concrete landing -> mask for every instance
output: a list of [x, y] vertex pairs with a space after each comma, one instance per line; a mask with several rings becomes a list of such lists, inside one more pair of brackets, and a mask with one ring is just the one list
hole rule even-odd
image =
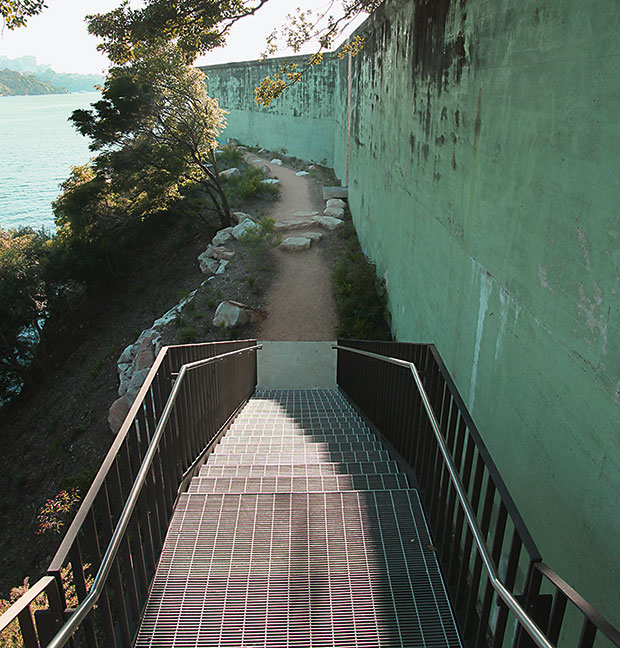
[[334, 341], [294, 341], [290, 342], [270, 341], [258, 341], [264, 348], [258, 352], [258, 389], [336, 389], [336, 352], [332, 348]]
[[333, 198], [348, 199], [348, 187], [328, 186], [322, 187], [323, 199], [326, 200]]

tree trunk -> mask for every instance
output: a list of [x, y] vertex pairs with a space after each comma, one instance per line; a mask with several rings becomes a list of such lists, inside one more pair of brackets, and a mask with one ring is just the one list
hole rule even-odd
[[211, 148], [211, 163], [213, 167], [213, 172], [209, 174], [210, 183], [219, 196], [221, 204], [218, 207], [218, 212], [220, 216], [220, 222], [223, 228], [234, 226], [234, 222], [232, 216], [225, 192], [219, 180], [215, 150]]

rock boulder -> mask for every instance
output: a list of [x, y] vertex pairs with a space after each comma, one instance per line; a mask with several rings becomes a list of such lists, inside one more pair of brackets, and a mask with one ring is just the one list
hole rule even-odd
[[246, 213], [238, 211], [232, 213], [232, 216], [235, 222], [238, 224], [249, 218], [250, 219], [252, 219], [250, 215]]
[[137, 371], [145, 369], [150, 369], [155, 359], [154, 347], [153, 346], [153, 341], [151, 337], [145, 337], [141, 343], [133, 363], [133, 367]]
[[341, 199], [337, 198], [332, 198], [327, 200], [326, 205], [327, 208], [336, 208], [343, 209], [346, 207], [346, 203]]
[[338, 218], [333, 217], [329, 216], [317, 216], [312, 219], [327, 229], [333, 230], [343, 225], [344, 221]]
[[213, 321], [214, 326], [223, 326], [227, 328], [238, 326], [254, 322], [262, 321], [267, 316], [264, 312], [241, 303], [227, 300], [220, 303], [217, 307]]
[[221, 246], [211, 247], [208, 254], [212, 258], [218, 260], [224, 259], [228, 260], [233, 258], [235, 254], [234, 251], [230, 250], [225, 247]]
[[323, 213], [325, 216], [338, 218], [342, 218], [344, 215], [344, 209], [339, 207], [327, 207], [324, 211]]
[[109, 410], [108, 419], [109, 426], [113, 434], [117, 434], [129, 412], [130, 408], [130, 404], [125, 396], [121, 396], [113, 403]]
[[260, 231], [260, 225], [259, 225], [250, 219], [246, 219], [232, 229], [231, 233], [234, 238], [238, 240], [246, 235]]
[[202, 273], [208, 276], [214, 275], [217, 270], [219, 265], [218, 261], [214, 259], [210, 256], [210, 252], [213, 246], [209, 246], [209, 248], [198, 257], [199, 266]]
[[216, 246], [222, 245], [231, 239], [233, 235], [232, 236], [233, 227], [228, 227], [218, 231], [212, 240], [212, 244]]
[[279, 247], [285, 250], [290, 251], [301, 251], [310, 248], [312, 242], [310, 238], [303, 237], [289, 237], [283, 240]]
[[235, 167], [228, 169], [220, 172], [219, 175], [220, 178], [227, 179], [235, 177], [240, 177], [241, 173], [239, 169]]

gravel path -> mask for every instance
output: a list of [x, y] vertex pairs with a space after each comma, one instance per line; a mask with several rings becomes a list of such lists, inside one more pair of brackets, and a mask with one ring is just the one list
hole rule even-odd
[[[334, 300], [331, 289], [329, 263], [318, 248], [331, 233], [318, 225], [306, 231], [320, 231], [323, 235], [323, 241], [314, 241], [309, 251], [293, 252], [276, 249], [277, 274], [267, 294], [267, 319], [263, 322], [258, 334], [259, 339], [288, 341], [311, 340], [333, 340], [337, 323]], [[310, 180], [303, 176], [297, 176], [295, 170], [266, 162], [262, 163], [270, 168], [272, 176], [280, 179], [281, 197], [274, 206], [271, 214], [277, 222], [295, 223], [296, 218], [293, 213], [302, 211], [322, 213], [325, 204], [318, 198], [314, 197], [310, 189]], [[283, 238], [287, 236], [303, 235], [303, 229], [282, 232]]]

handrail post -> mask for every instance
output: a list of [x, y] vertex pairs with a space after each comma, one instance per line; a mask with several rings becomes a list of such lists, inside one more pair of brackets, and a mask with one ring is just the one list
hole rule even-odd
[[[126, 533], [136, 506], [142, 495], [144, 485], [151, 474], [151, 467], [156, 457], [160, 452], [160, 442], [166, 439], [165, 432], [169, 428], [168, 424], [174, 412], [174, 406], [183, 384], [183, 379], [190, 371], [229, 359], [234, 367], [234, 357], [251, 352], [255, 354], [263, 345], [255, 345], [242, 347], [230, 352], [183, 364], [176, 380], [164, 406], [143, 458], [142, 462], [113, 531], [111, 538], [89, 592], [47, 645], [47, 648], [60, 648], [67, 643], [86, 618], [99, 598], [104, 592], [104, 587], [111, 572], [118, 570], [117, 554], [126, 540]], [[172, 436], [168, 436], [166, 441], [176, 447], [168, 453], [170, 462], [163, 458], [161, 464], [165, 490], [172, 487], [173, 483], [183, 472], [177, 465], [181, 453], [180, 443], [174, 443]], [[122, 627], [123, 643], [128, 643], [128, 629], [125, 622]], [[124, 608], [124, 598], [120, 592], [121, 598], [117, 603], [122, 614]], [[140, 392], [146, 394], [146, 388]], [[220, 372], [214, 371], [215, 376]], [[137, 411], [136, 405], [133, 411]]]
[[480, 557], [490, 583], [499, 597], [510, 609], [535, 643], [540, 648], [554, 648], [542, 631], [527, 613], [500, 579], [489, 551], [486, 545], [485, 534], [481, 531], [447, 447], [439, 426], [435, 413], [416, 367], [412, 362], [401, 360], [362, 350], [335, 345], [337, 349], [365, 356], [369, 358], [404, 367], [409, 369], [414, 380], [434, 436], [464, 512]]

